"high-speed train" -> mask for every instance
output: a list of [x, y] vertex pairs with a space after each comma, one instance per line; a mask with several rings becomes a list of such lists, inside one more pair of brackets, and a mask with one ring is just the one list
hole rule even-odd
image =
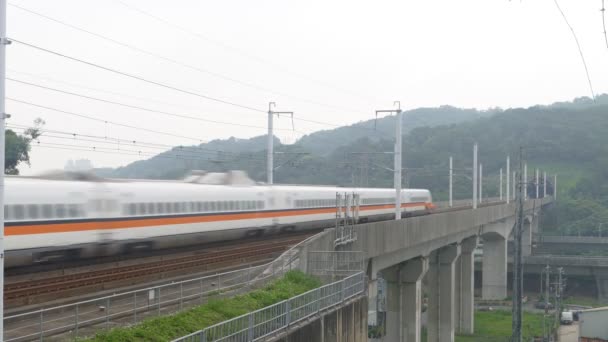
[[[64, 176], [34, 177], [7, 176], [5, 180], [5, 230], [6, 268], [60, 259], [81, 258], [127, 253], [142, 249], [158, 249], [235, 239], [287, 231], [330, 227], [336, 223], [336, 194], [359, 194], [359, 222], [394, 218], [395, 189], [275, 185], [256, 184], [240, 171], [226, 173], [198, 173], [179, 181], [153, 181], [102, 179], [81, 174], [61, 174]], [[430, 192], [426, 190], [406, 189], [401, 192], [403, 214], [426, 213], [434, 208]]]

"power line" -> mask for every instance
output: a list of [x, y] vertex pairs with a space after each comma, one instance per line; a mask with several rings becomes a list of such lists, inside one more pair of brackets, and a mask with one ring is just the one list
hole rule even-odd
[[129, 4], [121, 0], [114, 0], [128, 9], [150, 18], [172, 28], [192, 36], [196, 38], [213, 44], [219, 46], [224, 49], [260, 63], [269, 65], [283, 72], [311, 82], [319, 84], [324, 86], [356, 97], [360, 99], [363, 95], [336, 86], [323, 81], [313, 79], [299, 73], [295, 73], [288, 68], [265, 59], [256, 55], [251, 54], [239, 48], [229, 45], [224, 42], [212, 39], [198, 32], [194, 31], [153, 14]]
[[288, 97], [305, 102], [331, 108], [353, 111], [353, 109], [345, 108], [312, 100], [291, 95], [283, 92], [277, 91], [252, 83], [239, 80], [235, 78], [185, 63], [175, 59], [161, 55], [109, 37], [66, 22], [18, 5], [9, 2], [10, 6], [31, 14], [56, 23], [87, 34], [137, 52], [195, 71], [207, 74], [217, 78], [239, 84], [243, 86], [274, 94]]
[[594, 92], [589, 74], [588, 69], [579, 41], [573, 28], [570, 24], [567, 18], [559, 5], [557, 0], [553, 0], [557, 8], [561, 14], [565, 22], [571, 31], [577, 46], [583, 64], [591, 93], [591, 97], [595, 102], [595, 97]]
[[73, 112], [68, 111], [56, 108], [38, 104], [31, 102], [10, 97], [6, 97], [6, 99], [18, 103], [25, 104], [31, 106], [65, 114], [69, 115], [83, 118], [94, 121], [132, 129], [158, 134], [191, 140], [196, 141], [202, 143], [202, 139], [177, 134], [164, 132], [121, 123], [116, 122], [97, 118], [89, 115]]
[[[143, 148], [153, 149], [167, 151], [182, 151], [190, 153], [196, 156], [198, 154], [215, 154], [225, 156], [237, 157], [241, 159], [257, 161], [263, 161], [264, 159], [258, 158], [254, 158], [251, 152], [248, 156], [246, 152], [242, 153], [208, 149], [196, 146], [176, 146], [152, 143], [135, 140], [122, 139], [113, 137], [89, 135], [85, 134], [81, 134], [44, 129], [42, 136], [58, 139], [74, 141], [94, 142], [95, 143], [116, 145], [118, 150], [125, 146], [135, 146]], [[24, 125], [8, 124], [7, 127], [11, 129], [16, 129], [24, 131], [30, 128]]]
[[[7, 80], [39, 88], [74, 96], [96, 101], [120, 106], [128, 108], [141, 110], [154, 113], [176, 117], [206, 122], [210, 123], [226, 125], [243, 127], [261, 129], [265, 130], [267, 127], [228, 122], [206, 119], [190, 115], [180, 114], [148, 108], [105, 99], [59, 89], [25, 81], [8, 77], [6, 77]], [[287, 130], [292, 131], [291, 129], [278, 128], [278, 130]]]
[[33, 44], [12, 38], [9, 38], [10, 41], [17, 43], [30, 48], [67, 59], [76, 62], [102, 70], [150, 84], [185, 94], [228, 105], [240, 108], [258, 112], [266, 113], [266, 111], [261, 109], [257, 109], [249, 106], [230, 101], [217, 98], [203, 94], [169, 85], [125, 72], [88, 61], [74, 57]]
[[606, 46], [608, 49], [608, 35], [606, 29], [605, 15], [605, 11], [604, 0], [602, 0], [602, 7], [600, 11], [601, 11], [602, 17], [603, 32], [605, 40]]

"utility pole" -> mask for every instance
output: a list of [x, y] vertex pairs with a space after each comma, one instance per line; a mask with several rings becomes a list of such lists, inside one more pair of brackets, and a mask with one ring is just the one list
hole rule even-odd
[[476, 142], [473, 147], [473, 209], [477, 209], [477, 189], [478, 181], [477, 177], [478, 167], [478, 146]]
[[524, 193], [524, 200], [526, 200], [528, 199], [527, 186], [528, 182], [527, 175], [527, 163], [524, 164], [523, 177], [523, 183], [525, 184]]
[[273, 124], [274, 114], [278, 117], [281, 115], [290, 115], [292, 119], [292, 125], [293, 123], [293, 112], [281, 112], [273, 111], [272, 108], [276, 106], [276, 102], [269, 102], [268, 117], [268, 123], [267, 146], [267, 163], [266, 167], [267, 173], [267, 185], [273, 185], [274, 163], [274, 141]]
[[553, 200], [556, 201], [557, 199], [557, 174], [555, 174], [554, 177], [554, 183]]
[[512, 323], [512, 342], [522, 342], [522, 308], [523, 286], [522, 247], [523, 217], [524, 189], [526, 184], [522, 178], [522, 171], [526, 172], [523, 163], [523, 147], [520, 147], [518, 183], [518, 190], [516, 215], [516, 222], [514, 234], [514, 249], [513, 272], [513, 290]]
[[500, 173], [499, 190], [499, 197], [502, 202], [503, 199], [503, 170], [504, 169], [500, 168]]
[[449, 207], [452, 207], [453, 205], [453, 158], [451, 155], [449, 158]]
[[536, 171], [536, 175], [535, 173], [536, 179], [536, 197], [537, 199], [540, 198], [539, 195], [539, 170], [537, 167]]
[[0, 342], [3, 341], [4, 329], [4, 257], [5, 253], [4, 242], [4, 197], [5, 187], [4, 183], [5, 167], [5, 120], [7, 116], [5, 109], [5, 99], [6, 55], [6, 45], [11, 44], [6, 35], [6, 12], [7, 0], [0, 0]]
[[483, 166], [480, 162], [479, 167], [479, 203], [481, 204], [483, 200]]
[[543, 198], [546, 197], [546, 193], [547, 189], [546, 184], [547, 186], [547, 176], [546, 172], [543, 172]]
[[512, 175], [512, 187], [513, 199], [515, 200], [517, 196], [516, 189], [516, 185], [517, 183], [516, 174], [518, 174], [514, 171]]
[[510, 156], [507, 156], [506, 165], [506, 203], [509, 204], [510, 202]]
[[393, 105], [397, 105], [397, 109], [389, 110], [376, 110], [376, 119], [379, 113], [395, 113], [396, 115], [394, 157], [394, 175], [395, 197], [395, 219], [397, 220], [401, 219], [401, 205], [402, 201], [401, 197], [402, 175], [402, 111], [400, 107], [400, 101], [395, 101]]
[[544, 289], [544, 304], [543, 325], [543, 342], [549, 340], [550, 331], [551, 330], [547, 331], [546, 322], [546, 315], [548, 314], [549, 308], [550, 281], [550, 267], [551, 266], [547, 265], [544, 270], [541, 271], [541, 287], [540, 291], [543, 292], [543, 274], [545, 278]]

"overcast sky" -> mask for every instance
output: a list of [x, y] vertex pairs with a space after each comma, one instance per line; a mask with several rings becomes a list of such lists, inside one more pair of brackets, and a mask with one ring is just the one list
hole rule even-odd
[[[373, 118], [375, 109], [391, 108], [393, 100], [400, 100], [403, 108], [449, 105], [484, 109], [497, 106], [505, 108], [545, 104], [591, 94], [575, 41], [552, 0], [385, 1], [333, 0], [286, 1], [282, 0], [235, 1], [155, 0], [10, 0], [8, 10], [8, 37], [170, 86], [254, 109], [233, 106], [129, 78], [14, 43], [7, 48], [7, 76], [14, 79], [79, 94], [175, 114], [256, 127], [246, 127], [179, 118], [73, 96], [7, 80], [7, 97], [108, 121], [104, 123], [8, 100], [9, 125], [29, 125], [37, 116], [46, 120], [46, 133], [31, 153], [32, 167], [22, 166], [22, 174], [38, 173], [43, 170], [62, 168], [68, 159], [89, 158], [96, 167], [124, 165], [141, 157], [118, 153], [158, 153], [161, 149], [99, 141], [103, 137], [172, 146], [234, 136], [242, 138], [265, 134], [267, 102], [276, 101], [278, 110], [293, 110], [297, 118], [342, 125]], [[608, 51], [602, 31], [601, 1], [560, 0], [560, 4], [580, 40], [595, 93], [608, 92]], [[294, 142], [301, 134], [332, 127], [298, 120], [292, 132], [290, 120], [282, 118], [276, 122], [277, 134], [284, 142]], [[138, 49], [131, 49], [24, 11], [24, 8]], [[116, 149], [118, 154], [68, 150], [75, 146]], [[111, 123], [140, 127], [149, 131], [136, 130]], [[63, 131], [79, 134], [71, 141]]]

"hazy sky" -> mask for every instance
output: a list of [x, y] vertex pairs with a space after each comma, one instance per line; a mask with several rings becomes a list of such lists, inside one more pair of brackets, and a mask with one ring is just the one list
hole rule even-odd
[[[293, 110], [296, 117], [342, 125], [373, 118], [375, 109], [390, 108], [394, 100], [400, 100], [404, 109], [448, 104], [465, 107], [516, 107], [543, 104], [591, 95], [574, 39], [552, 0], [373, 1], [345, 0], [276, 1], [112, 0], [8, 0], [8, 37], [167, 85], [256, 109], [251, 110], [219, 103], [97, 69], [15, 43], [8, 47], [7, 76], [18, 80], [121, 103], [177, 114], [256, 127], [234, 126], [168, 116], [77, 97], [7, 80], [7, 97], [109, 121], [105, 123], [7, 100], [10, 125], [30, 124], [37, 116], [45, 119], [47, 131], [31, 154], [32, 168], [21, 167], [23, 175], [63, 167], [67, 159], [88, 158], [97, 166], [118, 166], [137, 160], [139, 156], [68, 150], [76, 146], [156, 153], [162, 150], [99, 140], [104, 137], [174, 146], [232, 136], [247, 137], [265, 134], [267, 102], [276, 101], [278, 110]], [[608, 92], [608, 51], [602, 31], [601, 1], [559, 0], [580, 41], [596, 93]], [[283, 117], [276, 122], [277, 134], [284, 142], [292, 142], [304, 133], [332, 127], [299, 120], [295, 121], [296, 132], [291, 131], [291, 121]], [[12, 4], [137, 48], [139, 52], [29, 13]], [[154, 133], [117, 126], [113, 122], [165, 133]], [[76, 139], [70, 139], [64, 132], [77, 133]], [[166, 58], [152, 57], [143, 50]]]

